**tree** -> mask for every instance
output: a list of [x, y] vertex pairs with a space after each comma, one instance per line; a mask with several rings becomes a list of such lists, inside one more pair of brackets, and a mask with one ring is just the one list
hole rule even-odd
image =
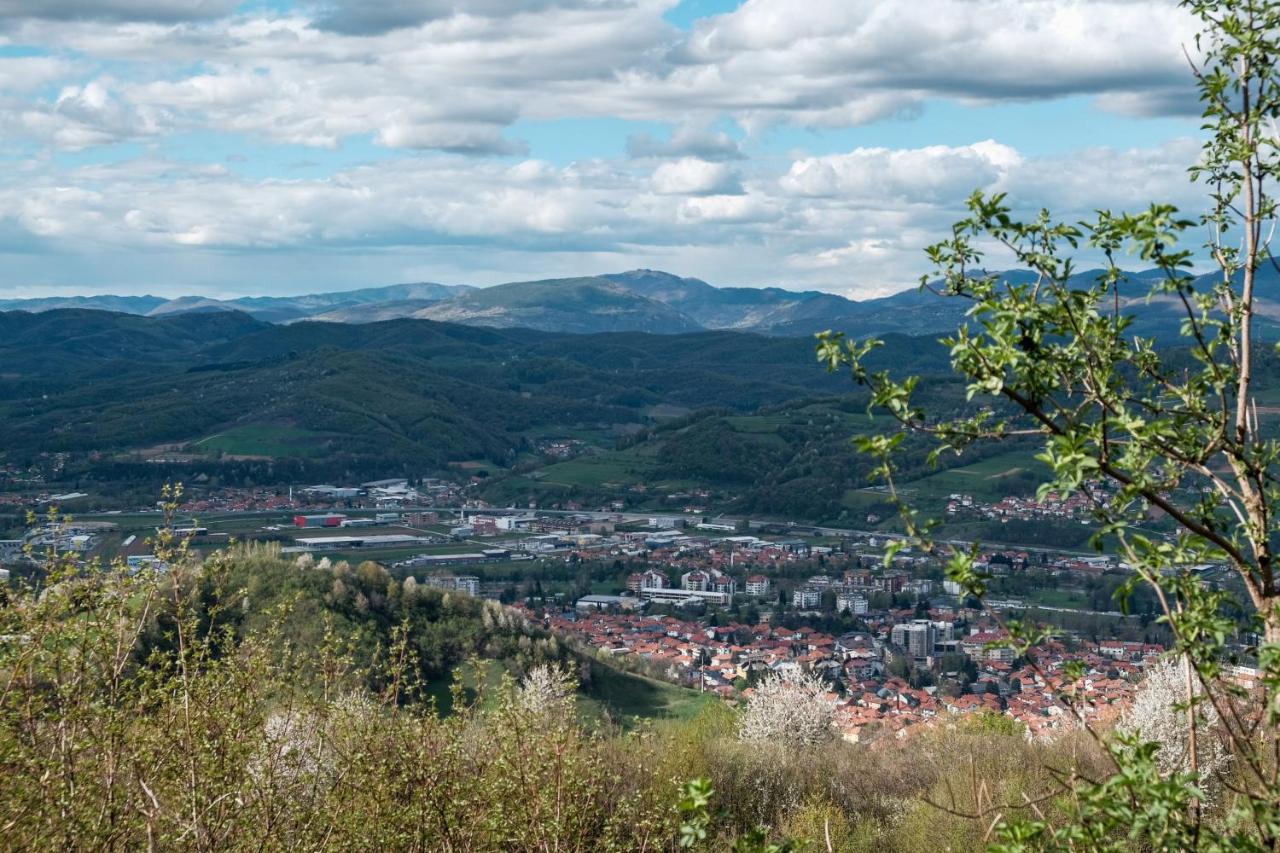
[[[1185, 659], [1170, 658], [1152, 669], [1146, 676], [1121, 724], [1123, 728], [1139, 735], [1143, 741], [1162, 744], [1154, 759], [1163, 774], [1192, 772], [1191, 743], [1191, 728], [1186, 714], [1178, 706], [1184, 701], [1186, 680]], [[1221, 721], [1213, 705], [1201, 703], [1196, 708], [1196, 726], [1202, 734], [1196, 744], [1199, 775], [1204, 784], [1215, 786], [1230, 762], [1231, 755], [1218, 733], [1221, 729]], [[1195, 692], [1197, 696], [1203, 695], [1203, 689], [1197, 685]]]
[[[1086, 495], [1099, 525], [1093, 544], [1115, 547], [1135, 572], [1117, 593], [1123, 602], [1140, 584], [1151, 590], [1187, 668], [1179, 706], [1188, 727], [1188, 773], [1171, 773], [1157, 761], [1158, 748], [1136, 736], [1111, 746], [1118, 773], [1098, 784], [1073, 782], [1076, 824], [1052, 831], [1043, 822], [1007, 821], [1005, 838], [1047, 847], [1120, 832], [1143, 846], [1280, 848], [1280, 770], [1269, 755], [1280, 725], [1280, 563], [1274, 538], [1280, 501], [1280, 443], [1259, 424], [1255, 385], [1271, 354], [1255, 336], [1259, 273], [1267, 263], [1280, 272], [1269, 245], [1278, 210], [1271, 185], [1280, 175], [1276, 122], [1280, 115], [1280, 5], [1271, 0], [1183, 0], [1205, 27], [1188, 55], [1204, 108], [1207, 138], [1201, 159], [1188, 170], [1208, 192], [1207, 212], [1195, 220], [1160, 202], [1136, 214], [1100, 211], [1091, 222], [1057, 222], [1046, 210], [1025, 221], [1015, 215], [1004, 194], [975, 193], [949, 238], [925, 250], [937, 271], [931, 290], [970, 302], [967, 321], [943, 342], [976, 407], [957, 417], [932, 417], [913, 397], [919, 381], [867, 368], [867, 358], [881, 341], [854, 342], [832, 332], [820, 335], [819, 358], [832, 370], [848, 366], [854, 381], [869, 387], [873, 404], [899, 421], [898, 432], [858, 438], [859, 449], [873, 455], [915, 545], [948, 557], [947, 575], [981, 598], [989, 579], [975, 569], [976, 550], [943, 546], [929, 537], [933, 524], [900, 500], [894, 477], [906, 436], [924, 434], [937, 439], [930, 461], [984, 442], [1033, 437], [1053, 475], [1039, 490]], [[1240, 768], [1235, 810], [1227, 834], [1203, 834], [1199, 717], [1201, 704], [1218, 712]], [[1262, 641], [1248, 650], [1263, 670], [1259, 697], [1221, 678], [1234, 626], [1226, 611], [1233, 603], [1228, 592], [1208, 587], [1189, 567], [1206, 561], [1228, 564], [1247, 595]], [[1178, 347], [1133, 335], [1131, 305], [1141, 296], [1174, 304], [1184, 315]], [[980, 266], [990, 246], [998, 247], [1031, 273], [1026, 277], [988, 273]], [[1184, 245], [1197, 224], [1209, 234], [1202, 251], [1217, 268], [1212, 276], [1195, 275], [1196, 250]], [[1085, 246], [1104, 259], [1097, 276], [1078, 275], [1073, 254]], [[1129, 277], [1116, 260], [1127, 250], [1157, 272], [1139, 281]], [[1138, 529], [1157, 510], [1177, 531], [1162, 539]], [[1045, 636], [1026, 624], [1011, 623], [1012, 632], [1026, 651]]]
[[534, 715], [553, 717], [562, 717], [573, 707], [573, 693], [577, 686], [572, 676], [561, 668], [559, 664], [540, 664], [531, 669], [520, 684], [516, 696], [516, 706]]
[[764, 742], [794, 746], [812, 746], [828, 741], [834, 734], [834, 702], [828, 698], [826, 685], [813, 675], [805, 673], [789, 673], [784, 675], [774, 674], [763, 679], [756, 685], [739, 725], [739, 739], [750, 742]]

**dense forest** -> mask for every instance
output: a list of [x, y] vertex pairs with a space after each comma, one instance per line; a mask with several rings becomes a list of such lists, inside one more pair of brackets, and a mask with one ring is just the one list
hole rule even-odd
[[[276, 327], [233, 312], [196, 313], [152, 318], [85, 310], [59, 310], [38, 314], [0, 313], [0, 356], [7, 364], [0, 382], [0, 416], [7, 437], [0, 461], [25, 469], [56, 452], [64, 481], [147, 485], [169, 478], [234, 485], [430, 474], [461, 460], [483, 460], [505, 467], [528, 455], [537, 436], [585, 435], [596, 448], [609, 449], [681, 412], [709, 409], [748, 413], [814, 394], [848, 394], [847, 380], [823, 372], [814, 362], [812, 341], [722, 332], [667, 336], [626, 333], [579, 336], [519, 330], [488, 330], [413, 319], [354, 325], [308, 322]], [[696, 473], [740, 483], [747, 467], [788, 465], [795, 453], [781, 448], [768, 458], [745, 457], [733, 468], [704, 463]], [[944, 351], [903, 343], [923, 370], [942, 370]], [[671, 448], [663, 465], [682, 477], [696, 448]], [[694, 443], [716, 424], [710, 421], [681, 441]]]

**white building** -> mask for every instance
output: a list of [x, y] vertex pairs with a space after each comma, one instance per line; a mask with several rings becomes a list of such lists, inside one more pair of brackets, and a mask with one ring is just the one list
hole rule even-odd
[[736, 581], [731, 577], [715, 568], [704, 570], [693, 570], [681, 576], [681, 588], [688, 591], [711, 591], [725, 594], [732, 596], [736, 591]]
[[821, 606], [823, 590], [809, 587], [802, 587], [797, 589], [793, 593], [792, 602], [794, 607], [805, 609], [812, 609]]
[[836, 600], [836, 608], [837, 612], [847, 611], [855, 615], [868, 613], [869, 607], [869, 599], [860, 593], [846, 591], [838, 594]]
[[479, 593], [480, 579], [476, 576], [429, 576], [423, 580], [424, 585], [442, 589], [459, 591], [477, 597]]
[[917, 659], [925, 658], [933, 654], [935, 643], [935, 628], [933, 623], [928, 620], [917, 619], [909, 623], [902, 623], [894, 626], [891, 632], [891, 640], [894, 644], [906, 649], [910, 656]]
[[697, 601], [729, 607], [732, 602], [732, 594], [713, 591], [661, 588], [651, 588], [641, 590], [641, 597], [648, 601], [659, 603], [665, 603], [684, 604]]

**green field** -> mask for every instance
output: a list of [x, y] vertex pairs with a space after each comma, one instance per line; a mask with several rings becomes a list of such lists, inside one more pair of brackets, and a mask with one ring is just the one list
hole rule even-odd
[[969, 465], [952, 468], [902, 485], [902, 492], [909, 497], [931, 501], [941, 500], [953, 493], [969, 494], [980, 500], [994, 501], [1011, 494], [1028, 494], [1027, 485], [1033, 479], [1037, 484], [1048, 477], [1050, 472], [1042, 463], [1034, 459], [1034, 453], [1030, 451], [1013, 451], [994, 456]]
[[649, 483], [657, 463], [651, 447], [642, 447], [585, 456], [547, 466], [538, 472], [537, 482], [548, 485], [601, 487], [605, 484], [623, 486], [638, 483]]
[[1047, 607], [1053, 607], [1079, 609], [1088, 609], [1090, 605], [1089, 598], [1083, 591], [1067, 588], [1059, 589], [1037, 589], [1023, 597], [1027, 603]]
[[776, 432], [778, 428], [791, 422], [794, 416], [790, 414], [771, 414], [767, 415], [728, 416], [723, 419], [736, 431], [742, 433], [767, 433]]
[[[588, 720], [603, 719], [607, 710], [609, 718], [628, 728], [643, 720], [664, 719], [688, 720], [719, 700], [716, 696], [631, 674], [595, 661], [591, 683], [581, 686], [578, 696], [579, 715]], [[483, 661], [481, 672], [469, 663], [455, 667], [452, 678], [436, 680], [427, 686], [426, 694], [434, 699], [441, 714], [451, 713], [453, 706], [452, 686], [455, 681], [462, 685], [466, 701], [473, 702], [484, 693], [484, 706], [491, 706], [497, 696], [505, 669], [499, 661]]]
[[[421, 555], [437, 555], [475, 553], [487, 548], [501, 547], [495, 543], [479, 541], [469, 544], [399, 546], [391, 548], [366, 547], [332, 551], [321, 549], [312, 550], [312, 555], [317, 559], [328, 557], [333, 562], [340, 560], [356, 563], [368, 560], [387, 563], [394, 562]], [[487, 565], [498, 565], [498, 562], [474, 565], [452, 564], [439, 567], [441, 571], [458, 571], [465, 574], [484, 574], [479, 570]]]
[[740, 433], [765, 433], [776, 432], [781, 426], [792, 425], [804, 426], [830, 422], [835, 429], [849, 435], [864, 434], [879, 429], [891, 429], [896, 427], [896, 421], [886, 416], [870, 416], [863, 412], [851, 413], [832, 408], [824, 404], [814, 404], [790, 411], [725, 417], [724, 420]]
[[290, 457], [309, 457], [319, 455], [327, 438], [324, 434], [292, 427], [263, 425], [251, 425], [240, 427], [235, 427], [191, 443], [196, 451], [217, 452], [234, 456]]
[[709, 705], [719, 702], [718, 697], [636, 675], [603, 665], [596, 665], [591, 685], [584, 687], [585, 696], [580, 697], [580, 703], [607, 710], [615, 720], [620, 718], [624, 725], [645, 719], [690, 719]]

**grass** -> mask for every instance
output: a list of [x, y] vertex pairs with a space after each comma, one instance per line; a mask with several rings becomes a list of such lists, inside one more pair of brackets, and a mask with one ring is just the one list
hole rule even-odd
[[822, 404], [814, 404], [803, 408], [780, 413], [729, 416], [724, 419], [739, 433], [771, 433], [788, 424], [804, 426], [811, 424], [825, 424], [834, 416], [833, 426], [839, 431], [852, 435], [865, 433], [893, 426], [892, 419], [885, 416], [871, 417], [864, 413], [852, 413], [835, 410]]
[[552, 424], [533, 426], [523, 432], [526, 437], [532, 439], [574, 439], [598, 446], [611, 446], [624, 431], [623, 425], [612, 425], [606, 428]]
[[450, 467], [468, 476], [496, 477], [506, 473], [506, 469], [487, 460], [465, 460], [463, 461], [455, 461], [448, 463]]
[[697, 715], [703, 708], [720, 701], [715, 695], [702, 693], [622, 671], [608, 665], [596, 665], [590, 686], [585, 687], [585, 697], [579, 698], [589, 706], [608, 710], [613, 719], [620, 719], [626, 725], [645, 719], [667, 719], [688, 720]]
[[1023, 478], [1016, 476], [1026, 471], [1035, 473], [1037, 481], [1048, 477], [1048, 472], [1031, 451], [1010, 451], [974, 463], [953, 468], [904, 484], [904, 489], [925, 500], [941, 500], [953, 493], [970, 494], [980, 500], [997, 500], [1011, 493], [1015, 489], [1020, 492], [1025, 484]]
[[219, 452], [233, 456], [292, 457], [309, 457], [319, 455], [323, 449], [322, 445], [327, 438], [322, 434], [292, 427], [264, 425], [249, 425], [234, 428], [193, 442], [193, 447], [204, 452]]
[[691, 484], [684, 481], [667, 481], [658, 484], [653, 481], [653, 473], [658, 463], [650, 448], [636, 447], [623, 450], [581, 457], [547, 466], [540, 471], [537, 482], [548, 485], [598, 487], [608, 484], [623, 485], [642, 483], [683, 487]]
[[846, 491], [842, 499], [842, 504], [850, 509], [863, 510], [889, 503], [890, 497], [889, 492], [868, 488]]
[[1088, 596], [1083, 591], [1067, 588], [1060, 589], [1038, 589], [1032, 591], [1023, 597], [1027, 603], [1046, 607], [1055, 607], [1077, 609], [1089, 609], [1090, 603]]
[[[468, 544], [400, 546], [385, 548], [365, 547], [342, 550], [313, 549], [311, 553], [316, 560], [328, 556], [333, 563], [343, 559], [353, 564], [368, 560], [385, 563], [394, 562], [421, 555], [440, 555], [476, 553], [489, 548], [502, 547], [482, 540]], [[455, 563], [438, 567], [440, 571], [453, 572], [464, 574], [482, 574], [478, 570], [486, 565], [495, 565], [499, 563], [468, 564]], [[510, 565], [508, 561], [501, 565]]]
[[461, 684], [465, 701], [474, 703], [483, 691], [485, 698], [484, 707], [491, 707], [498, 695], [502, 677], [506, 670], [500, 662], [495, 660], [484, 660], [479, 671], [474, 664], [469, 662], [458, 665], [449, 676], [437, 679], [427, 684], [424, 693], [427, 698], [435, 700], [437, 710], [443, 717], [453, 712], [453, 686], [456, 681]]
[[272, 516], [216, 516], [207, 518], [196, 512], [197, 523], [201, 526], [207, 527], [211, 533], [226, 533], [239, 536], [251, 537], [263, 534], [263, 528], [267, 526], [279, 526], [291, 531], [297, 531], [293, 524], [291, 514], [278, 513]]
[[357, 565], [362, 562], [369, 561], [384, 563], [396, 562], [423, 553], [422, 548], [405, 548], [389, 549], [360, 548], [349, 550], [314, 550], [310, 552], [315, 560], [319, 560], [326, 557], [333, 563], [346, 560], [350, 565]]
[[[694, 717], [704, 708], [719, 701], [718, 697], [635, 675], [596, 661], [591, 682], [581, 687], [578, 696], [579, 715], [587, 719], [601, 719], [607, 711], [610, 718], [628, 728], [643, 720], [658, 719], [688, 720]], [[438, 679], [426, 686], [426, 695], [435, 699], [440, 714], [450, 714], [453, 707], [452, 687], [455, 682], [461, 683], [466, 701], [473, 702], [483, 694], [482, 704], [489, 708], [496, 700], [505, 668], [500, 661], [485, 660], [479, 670], [473, 663], [464, 663], [455, 668], [450, 677]]]

